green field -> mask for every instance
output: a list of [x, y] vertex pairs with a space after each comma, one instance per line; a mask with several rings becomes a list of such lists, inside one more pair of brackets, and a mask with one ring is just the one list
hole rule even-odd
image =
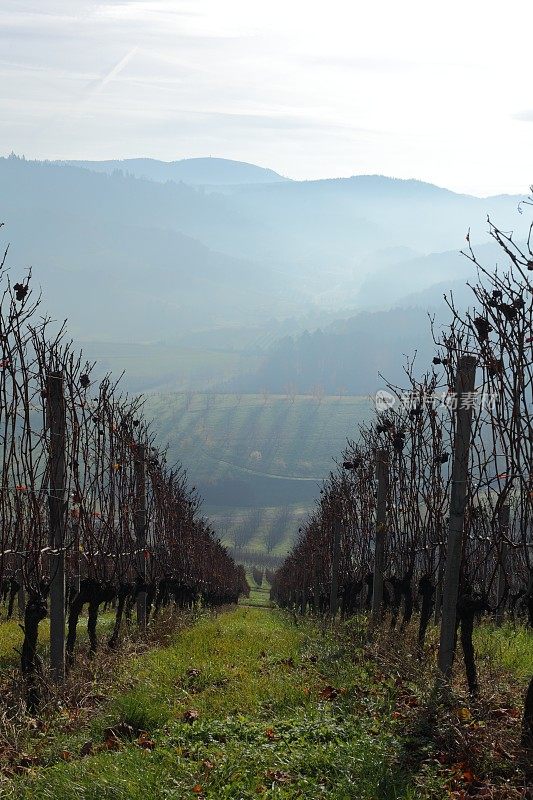
[[340, 455], [347, 439], [357, 436], [358, 424], [371, 416], [372, 404], [367, 397], [322, 397], [279, 395], [250, 395], [184, 392], [147, 395], [146, 415], [153, 420], [160, 444], [169, 443], [170, 461], [180, 460], [186, 468], [192, 481], [205, 499], [204, 509], [213, 519], [222, 538], [227, 544], [280, 555], [286, 552], [305, 516], [312, 509], [322, 481], [334, 466], [333, 457]]
[[126, 390], [134, 392], [207, 390], [224, 383], [237, 375], [255, 371], [260, 362], [260, 358], [258, 354], [229, 349], [200, 348], [184, 344], [145, 343], [123, 343], [91, 341], [85, 342], [75, 342], [83, 351], [84, 357], [91, 362], [96, 360], [95, 377], [97, 378], [111, 372], [116, 379], [124, 372], [121, 384]]

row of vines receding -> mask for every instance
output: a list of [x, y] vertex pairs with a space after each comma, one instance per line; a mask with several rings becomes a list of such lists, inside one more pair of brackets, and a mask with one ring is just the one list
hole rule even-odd
[[[430, 323], [436, 354], [424, 375], [415, 370], [416, 358], [407, 360], [405, 388], [390, 385], [378, 395], [374, 420], [361, 426], [355, 441], [349, 441], [340, 462], [323, 485], [314, 513], [308, 518], [291, 553], [273, 578], [272, 595], [279, 604], [299, 611], [349, 615], [369, 611], [372, 627], [386, 624], [401, 631], [412, 621], [418, 623], [418, 647], [421, 655], [430, 622], [441, 625], [437, 681], [449, 681], [458, 637], [463, 652], [469, 689], [475, 695], [479, 689], [473, 641], [474, 622], [487, 614], [498, 624], [506, 617], [533, 627], [533, 224], [524, 243], [489, 222], [490, 234], [501, 249], [503, 267], [489, 269], [479, 262], [468, 238], [464, 255], [471, 260], [476, 278], [471, 284], [472, 304], [468, 310], [457, 307], [452, 294], [446, 298], [451, 322], [445, 327]], [[525, 703], [524, 738], [533, 745], [533, 678]], [[533, 200], [519, 210], [524, 213]]]
[[65, 337], [65, 330], [40, 314], [41, 297], [31, 290], [31, 273], [14, 284], [6, 267], [7, 249], [0, 261], [1, 296], [0, 301], [0, 598], [4, 605], [4, 617], [20, 616], [24, 635], [20, 656], [29, 707], [37, 706], [44, 667], [38, 654], [39, 624], [50, 614], [50, 676], [60, 681], [75, 658], [78, 619], [86, 608], [90, 651], [98, 648], [97, 621], [102, 604], [113, 604], [114, 625], [106, 643], [111, 649], [118, 646], [123, 624], [129, 624], [134, 611], [141, 630], [147, 626], [165, 604], [187, 609], [199, 603], [212, 607], [235, 601], [248, 589], [243, 568], [237, 566], [200, 512], [200, 498], [181, 467], [167, 464], [166, 452], [156, 448], [154, 431], [144, 417], [141, 398], [127, 396], [110, 376], [94, 380], [95, 364], [85, 362]]

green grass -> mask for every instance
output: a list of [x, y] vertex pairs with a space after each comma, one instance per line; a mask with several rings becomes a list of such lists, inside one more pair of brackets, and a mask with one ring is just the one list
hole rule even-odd
[[[23, 633], [18, 619], [5, 620], [0, 618], [0, 669], [18, 667], [20, 663], [20, 651], [23, 640]], [[114, 623], [114, 616], [112, 612], [99, 615], [97, 633], [99, 637], [111, 631]], [[46, 653], [49, 639], [49, 619], [44, 619], [39, 626], [39, 653]], [[85, 615], [80, 618], [78, 625], [78, 643], [85, 643], [88, 639], [86, 626], [87, 620]]]
[[248, 598], [242, 596], [239, 601], [242, 605], [264, 607], [266, 606], [271, 607], [274, 606], [270, 600], [270, 586], [265, 577], [259, 587], [253, 577], [253, 573], [251, 569], [247, 569], [246, 574], [247, 580], [250, 587], [250, 594]]
[[[403, 745], [391, 714], [395, 697], [394, 681], [381, 681], [375, 667], [358, 658], [352, 658], [336, 638], [309, 622], [295, 625], [277, 611], [241, 607], [217, 617], [203, 617], [190, 628], [180, 633], [170, 647], [149, 652], [127, 667], [127, 683], [121, 676], [120, 687], [88, 728], [57, 734], [46, 746], [48, 766], [33, 767], [33, 774], [4, 783], [2, 796], [14, 800], [133, 800], [178, 799], [198, 796], [215, 800], [250, 798], [357, 798], [361, 800], [396, 800], [430, 797], [416, 788], [414, 778], [398, 767]], [[119, 750], [104, 749], [105, 727], [123, 722], [148, 731], [156, 747], [146, 750], [135, 741], [122, 740]], [[444, 796], [438, 781], [429, 771], [424, 779], [434, 798]], [[90, 738], [96, 752], [86, 757], [78, 757], [80, 744]], [[199, 716], [190, 724], [182, 716], [193, 708]], [[73, 754], [72, 760], [60, 760], [61, 750]], [[331, 698], [327, 686], [340, 690]]]
[[530, 678], [533, 668], [533, 636], [530, 630], [522, 625], [517, 625], [507, 622], [500, 627], [487, 623], [474, 628], [474, 642], [477, 656], [491, 661], [503, 667], [521, 679]]

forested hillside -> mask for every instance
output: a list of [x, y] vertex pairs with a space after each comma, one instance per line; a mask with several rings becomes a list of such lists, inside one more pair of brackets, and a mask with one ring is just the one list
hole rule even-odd
[[[73, 318], [73, 333], [81, 338], [117, 341], [167, 340], [178, 332], [201, 331], [219, 326], [259, 324], [307, 314], [311, 309], [354, 310], [392, 303], [401, 295], [443, 280], [442, 258], [422, 259], [430, 254], [453, 250], [445, 259], [447, 277], [465, 276], [458, 251], [470, 226], [473, 243], [487, 241], [486, 213], [496, 213], [503, 224], [521, 224], [516, 208], [520, 198], [506, 196], [483, 199], [456, 194], [428, 184], [370, 176], [328, 181], [296, 182], [292, 181], [236, 186], [233, 191], [207, 191], [201, 187], [173, 181], [163, 183], [117, 172], [108, 175], [88, 169], [12, 158], [0, 159], [0, 183], [3, 189], [1, 214], [7, 240], [13, 243], [12, 257], [20, 267], [39, 264], [39, 280], [50, 299], [52, 312]], [[382, 270], [405, 275], [402, 286], [385, 296], [370, 280]], [[97, 327], [90, 309], [96, 304], [100, 310]]]

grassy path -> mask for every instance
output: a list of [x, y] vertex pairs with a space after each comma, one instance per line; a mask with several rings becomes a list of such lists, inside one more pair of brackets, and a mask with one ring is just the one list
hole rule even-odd
[[[26, 776], [5, 782], [1, 790], [2, 797], [42, 800], [135, 800], [205, 798], [216, 800], [247, 798], [373, 798], [380, 800], [422, 797], [409, 776], [396, 767], [402, 744], [395, 731], [393, 685], [382, 681], [366, 661], [350, 658], [334, 640], [309, 623], [296, 626], [276, 611], [243, 607], [215, 617], [205, 617], [177, 635], [171, 646], [147, 653], [128, 666], [128, 681], [116, 678], [121, 687], [94, 719], [79, 730], [74, 725], [44, 744], [39, 762]], [[434, 797], [442, 796], [436, 786]]]

